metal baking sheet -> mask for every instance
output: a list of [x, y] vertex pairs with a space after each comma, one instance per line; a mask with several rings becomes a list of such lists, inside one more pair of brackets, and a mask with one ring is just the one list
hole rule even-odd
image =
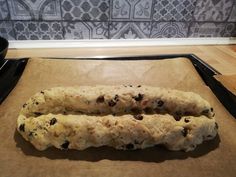
[[[234, 168], [236, 161], [236, 142], [235, 138], [236, 130], [236, 121], [218, 100], [199, 74], [194, 66], [188, 58], [180, 58], [160, 60], [149, 60], [144, 58], [140, 60], [74, 60], [66, 59], [62, 60], [33, 58], [29, 59], [22, 76], [15, 87], [0, 106], [0, 120], [1, 122], [0, 137], [3, 137], [0, 146], [0, 174], [5, 177], [26, 176], [34, 176], [38, 177], [45, 176], [54, 176], [59, 177], [66, 176], [70, 177], [87, 176], [91, 177], [96, 176], [112, 176], [116, 177], [121, 176], [147, 176], [158, 176], [167, 177], [172, 176], [191, 177], [220, 177], [224, 176], [231, 177], [235, 176], [236, 172], [236, 168]], [[47, 88], [58, 86], [91, 85], [96, 85], [99, 84], [111, 85], [118, 84], [149, 85], [195, 92], [210, 102], [215, 109], [216, 119], [219, 125], [219, 135], [213, 140], [199, 145], [195, 151], [185, 153], [181, 151], [175, 152], [169, 151], [160, 146], [134, 151], [120, 151], [108, 147], [92, 148], [82, 151], [71, 150], [63, 151], [53, 148], [43, 151], [36, 150], [30, 143], [26, 142], [16, 130], [16, 121], [20, 110], [25, 101], [35, 93]]]

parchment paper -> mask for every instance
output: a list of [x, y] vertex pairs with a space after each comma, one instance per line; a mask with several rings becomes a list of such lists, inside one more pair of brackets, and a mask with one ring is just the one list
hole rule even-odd
[[[0, 176], [5, 177], [46, 177], [57, 176], [76, 177], [80, 176], [87, 177], [109, 177], [113, 176], [118, 177], [124, 177], [128, 176], [139, 177], [159, 176], [166, 177], [176, 176], [181, 177], [236, 177], [236, 121], [224, 108], [219, 102], [208, 87], [206, 87], [190, 62], [186, 59], [154, 61], [86, 61], [70, 60], [30, 59], [20, 80], [17, 85], [0, 107], [0, 135], [1, 139], [0, 148]], [[21, 107], [28, 98], [40, 90], [56, 86], [92, 85], [103, 84], [109, 85], [116, 84], [142, 84], [179, 89], [186, 91], [192, 91], [199, 94], [211, 103], [214, 108], [216, 115], [216, 119], [219, 125], [219, 136], [213, 140], [198, 146], [196, 150], [189, 153], [168, 151], [162, 147], [154, 147], [143, 150], [131, 151], [119, 151], [108, 147], [92, 148], [82, 151], [71, 150], [63, 151], [52, 148], [45, 151], [38, 151], [29, 143], [24, 140], [16, 131], [16, 120]]]

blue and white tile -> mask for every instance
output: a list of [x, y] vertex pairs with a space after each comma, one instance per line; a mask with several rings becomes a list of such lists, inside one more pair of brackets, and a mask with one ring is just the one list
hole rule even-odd
[[234, 6], [231, 12], [230, 16], [228, 20], [230, 22], [236, 22], [236, 1], [234, 5]]
[[153, 20], [158, 21], [188, 21], [192, 20], [194, 9], [194, 8], [196, 4], [196, 0], [155, 0], [154, 4], [154, 9]]
[[63, 39], [63, 33], [62, 26], [60, 22], [44, 22], [26, 21], [17, 21], [15, 22], [14, 23], [14, 27], [16, 34], [16, 39], [19, 40], [58, 40]]
[[108, 21], [109, 17], [109, 0], [62, 0], [61, 4], [62, 8], [62, 15], [64, 20], [74, 20], [93, 21]]
[[194, 17], [196, 21], [224, 21], [229, 17], [233, 4], [233, 0], [198, 0], [194, 13]]
[[0, 36], [1, 36], [9, 40], [14, 40], [15, 38], [15, 36], [12, 23], [11, 21], [0, 21]]
[[9, 19], [10, 16], [9, 13], [7, 6], [6, 0], [0, 0], [0, 20], [4, 20]]
[[151, 20], [152, 8], [153, 0], [111, 0], [111, 14], [110, 12], [111, 20], [114, 21], [123, 21], [127, 20], [140, 21], [149, 21]]
[[150, 33], [151, 29], [151, 22], [111, 22], [110, 25], [109, 29], [110, 31], [110, 38], [113, 39], [128, 39], [145, 38], [149, 38]]
[[12, 20], [61, 20], [60, 1], [61, 0], [8, 0], [8, 3]]
[[227, 23], [225, 24], [224, 25], [224, 30], [222, 34], [223, 37], [236, 37], [236, 23]]
[[187, 37], [188, 29], [188, 24], [183, 22], [153, 22], [152, 26], [151, 35], [150, 37], [153, 38], [183, 38]]
[[190, 25], [189, 37], [221, 37], [223, 36], [224, 28], [224, 23], [216, 23], [200, 22], [194, 22], [196, 23], [192, 23], [191, 27]]
[[65, 31], [65, 36], [64, 34], [65, 39], [107, 39], [108, 37], [108, 22], [64, 22], [63, 24]]

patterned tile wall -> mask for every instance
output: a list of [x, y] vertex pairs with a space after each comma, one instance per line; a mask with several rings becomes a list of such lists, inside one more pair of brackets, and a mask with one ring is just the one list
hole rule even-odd
[[236, 0], [0, 0], [0, 35], [10, 40], [52, 40], [75, 39], [121, 39], [164, 38], [181, 38], [192, 37], [196, 38], [205, 37], [236, 37]]

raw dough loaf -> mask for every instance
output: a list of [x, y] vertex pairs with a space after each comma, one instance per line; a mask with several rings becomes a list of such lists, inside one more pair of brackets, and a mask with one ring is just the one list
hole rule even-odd
[[210, 118], [214, 115], [213, 110], [208, 102], [195, 93], [190, 92], [186, 92], [155, 87], [145, 86], [97, 86], [93, 87], [89, 86], [84, 86], [80, 87], [57, 87], [42, 91], [33, 96], [28, 102], [24, 104], [21, 113], [27, 116], [36, 116], [50, 113], [59, 114], [57, 113], [72, 114], [84, 113], [87, 114], [127, 114], [131, 113], [135, 114], [146, 113], [160, 113], [162, 114], [167, 113], [173, 115], [177, 118], [186, 115], [191, 115], [196, 116], [205, 115]]
[[190, 151], [205, 140], [213, 139], [217, 133], [217, 125], [214, 119], [210, 119], [205, 116], [201, 116], [197, 118], [190, 116], [182, 117], [180, 121], [176, 121], [172, 116], [167, 114], [165, 115], [141, 115], [135, 116], [129, 115], [125, 115], [117, 117], [112, 115], [102, 116], [76, 115], [49, 114], [45, 115], [42, 115], [38, 117], [31, 117], [27, 118], [22, 115], [19, 116], [18, 121], [18, 130], [26, 140], [30, 141], [38, 150], [43, 150], [51, 146], [62, 149], [75, 149], [82, 150], [89, 147], [110, 146], [119, 149], [128, 149], [130, 150], [147, 148], [158, 144], [162, 144], [171, 150], [179, 150]]
[[85, 86], [83, 87], [69, 87], [65, 88], [61, 87], [54, 88], [42, 91], [31, 98], [24, 104], [17, 121], [17, 129], [27, 141], [29, 141], [39, 150], [43, 150], [51, 146], [62, 149], [75, 149], [82, 150], [89, 147], [110, 146], [119, 149], [141, 149], [159, 144], [166, 146], [169, 150], [180, 150], [189, 151], [195, 149], [196, 145], [215, 137], [217, 133], [217, 125], [214, 118], [213, 109], [208, 102], [195, 93], [145, 86], [97, 86], [95, 87]]

